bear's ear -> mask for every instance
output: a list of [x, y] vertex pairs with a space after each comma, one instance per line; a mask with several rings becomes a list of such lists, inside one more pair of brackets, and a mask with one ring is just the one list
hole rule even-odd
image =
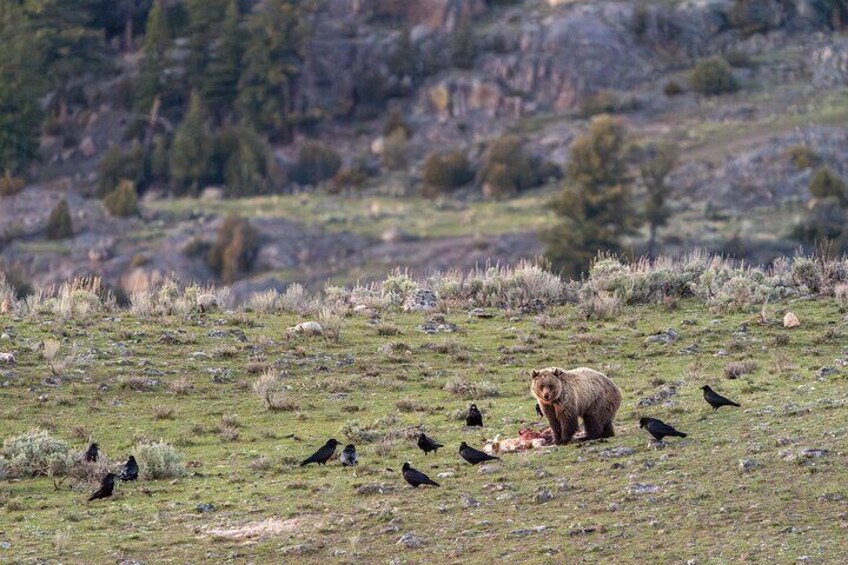
[[559, 368], [555, 368], [554, 371], [554, 375], [558, 377], [564, 375], [564, 371], [563, 370]]
[[531, 372], [531, 378], [535, 380], [540, 374], [541, 373], [537, 370], [533, 369]]

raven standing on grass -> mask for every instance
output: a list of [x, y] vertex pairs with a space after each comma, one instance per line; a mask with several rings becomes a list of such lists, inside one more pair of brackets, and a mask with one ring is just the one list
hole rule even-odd
[[422, 432], [419, 434], [417, 444], [420, 449], [425, 453], [425, 455], [432, 451], [433, 452], [437, 452], [438, 448], [444, 447], [443, 446]]
[[335, 450], [339, 443], [336, 439], [330, 439], [310, 457], [300, 463], [300, 466], [304, 466], [311, 463], [317, 463], [323, 465], [325, 465], [329, 459], [333, 457]]
[[469, 446], [463, 441], [460, 446], [459, 452], [462, 458], [470, 464], [474, 465], [491, 460], [498, 460], [499, 458], [473, 448]]
[[416, 488], [421, 485], [429, 485], [439, 487], [440, 485], [431, 479], [425, 474], [411, 467], [409, 463], [406, 461], [402, 467], [402, 474], [407, 483]]
[[127, 461], [122, 468], [119, 477], [120, 481], [134, 481], [138, 479], [139, 468], [137, 463], [133, 455], [130, 455]]
[[107, 498], [112, 496], [114, 488], [116, 475], [113, 473], [107, 473], [101, 481], [100, 488], [91, 495], [88, 500], [90, 502], [94, 500]]
[[99, 448], [98, 444], [93, 442], [89, 446], [84, 455], [84, 461], [89, 462], [97, 462], [99, 455]]
[[341, 453], [340, 457], [340, 461], [343, 466], [355, 466], [357, 463], [357, 455], [355, 447], [353, 444], [348, 444]]
[[471, 404], [468, 410], [466, 418], [466, 425], [470, 427], [483, 427], [483, 422], [481, 413], [476, 406], [476, 404]]
[[640, 428], [644, 428], [658, 441], [662, 441], [663, 438], [667, 436], [675, 436], [683, 438], [687, 437], [687, 434], [676, 430], [676, 429], [658, 419], [644, 417], [639, 420], [640, 424]]
[[713, 391], [707, 384], [702, 387], [704, 398], [712, 407], [715, 412], [722, 406], [730, 406], [741, 407], [741, 405], [726, 398]]

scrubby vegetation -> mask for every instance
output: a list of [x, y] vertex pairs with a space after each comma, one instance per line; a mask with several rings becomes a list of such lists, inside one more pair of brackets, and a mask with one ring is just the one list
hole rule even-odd
[[73, 224], [67, 200], [63, 198], [53, 209], [50, 214], [47, 221], [46, 235], [49, 240], [59, 240], [68, 238], [73, 236]]
[[[108, 561], [115, 532], [144, 529], [145, 536], [122, 537], [121, 552], [129, 559], [196, 561], [224, 553], [249, 551], [253, 560], [272, 560], [282, 553], [306, 562], [334, 560], [340, 547], [350, 559], [392, 559], [400, 549], [411, 559], [498, 559], [507, 552], [533, 559], [579, 560], [589, 554], [610, 561], [722, 558], [729, 560], [751, 552], [750, 536], [784, 541], [755, 548], [760, 559], [814, 555], [824, 562], [838, 562], [846, 548], [829, 527], [840, 520], [845, 471], [838, 454], [847, 412], [839, 328], [848, 288], [848, 265], [841, 259], [795, 257], [761, 270], [697, 253], [684, 259], [627, 264], [609, 257], [596, 261], [585, 281], [567, 283], [535, 266], [441, 274], [419, 281], [399, 272], [375, 286], [325, 289], [322, 307], [338, 316], [339, 341], [314, 336], [284, 340], [285, 329], [304, 320], [333, 321], [306, 306], [316, 299], [301, 289], [255, 299], [248, 314], [215, 291], [166, 282], [145, 292], [156, 308], [124, 310], [101, 298], [96, 309], [74, 309], [62, 328], [91, 357], [84, 371], [61, 371], [63, 378], [46, 380], [41, 343], [57, 342], [49, 306], [60, 298], [49, 293], [15, 304], [17, 314], [3, 323], [16, 348], [17, 366], [2, 366], [8, 407], [0, 472], [16, 479], [4, 485], [0, 529], [6, 532], [8, 558]], [[528, 390], [528, 369], [552, 364], [587, 365], [606, 372], [622, 389], [624, 401], [616, 420], [616, 437], [604, 443], [571, 445], [543, 451], [506, 455], [484, 472], [460, 462], [454, 450], [461, 440], [480, 448], [486, 439], [515, 437], [519, 429], [539, 425]], [[82, 505], [100, 474], [133, 453], [142, 467], [139, 482], [118, 483], [114, 498]], [[297, 465], [329, 437], [356, 444], [361, 463], [355, 470], [345, 469], [333, 458], [324, 469]], [[690, 435], [657, 448], [636, 423], [646, 415], [662, 418]], [[441, 489], [410, 491], [398, 474], [403, 460], [439, 479]], [[704, 383], [743, 405], [713, 413], [700, 396]], [[404, 313], [404, 305], [425, 288], [439, 296], [433, 311]], [[447, 446], [437, 454], [422, 455], [414, 443], [420, 430]], [[465, 429], [462, 420], [470, 401], [483, 410], [485, 428]], [[79, 456], [91, 440], [100, 443], [103, 465], [82, 464]], [[756, 506], [768, 520], [740, 521], [727, 513]], [[220, 296], [221, 310], [200, 309], [199, 295]], [[392, 509], [415, 502], [415, 524]], [[61, 545], [44, 535], [45, 523], [68, 537]], [[798, 328], [783, 328], [783, 314], [791, 310], [801, 320]], [[399, 330], [387, 336], [375, 330], [374, 319]], [[422, 545], [397, 545], [409, 533]], [[785, 536], [786, 528], [804, 529], [805, 536]], [[674, 524], [661, 539], [655, 534], [663, 524]], [[719, 485], [744, 484], [731, 493]], [[462, 530], [459, 542], [444, 534]], [[610, 543], [626, 534], [628, 544]]]
[[703, 95], [711, 96], [734, 92], [739, 89], [739, 84], [733, 73], [731, 66], [723, 58], [711, 58], [697, 63], [690, 76], [690, 85], [693, 91]]

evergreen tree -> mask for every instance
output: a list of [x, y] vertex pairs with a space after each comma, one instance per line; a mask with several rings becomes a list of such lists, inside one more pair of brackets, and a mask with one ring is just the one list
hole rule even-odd
[[220, 120], [224, 112], [232, 106], [238, 93], [241, 60], [243, 53], [243, 34], [240, 24], [239, 17], [238, 4], [236, 0], [229, 0], [225, 17], [221, 27], [220, 35], [213, 45], [203, 87], [204, 96], [208, 105]]
[[561, 195], [553, 203], [554, 210], [562, 220], [560, 224], [544, 232], [541, 236], [547, 245], [546, 255], [553, 265], [569, 276], [578, 276], [585, 270], [598, 251], [617, 252], [621, 249], [620, 238], [631, 230], [635, 219], [631, 211], [630, 189], [627, 183], [625, 155], [625, 131], [622, 125], [608, 116], [600, 116], [593, 119], [588, 131], [572, 144], [566, 184]]
[[477, 42], [471, 20], [468, 16], [462, 16], [458, 22], [453, 32], [451, 39], [451, 60], [455, 67], [462, 69], [472, 69], [477, 53]]
[[48, 240], [59, 240], [68, 238], [73, 236], [73, 228], [72, 221], [67, 201], [63, 198], [52, 211], [48, 219], [46, 233]]
[[41, 52], [38, 41], [34, 37], [30, 21], [21, 7], [14, 2], [1, 2], [0, 7], [0, 43], [2, 51], [0, 58], [0, 176], [9, 176], [23, 172], [25, 168], [36, 156], [38, 151], [41, 116], [37, 101], [43, 94], [45, 84], [39, 73], [41, 62]]
[[266, 193], [269, 187], [269, 163], [271, 158], [270, 149], [262, 138], [249, 126], [244, 125], [235, 127], [226, 127], [221, 132], [218, 143], [219, 161], [223, 166], [222, 175], [228, 197], [241, 197]]
[[67, 114], [68, 87], [71, 80], [89, 72], [102, 70], [104, 66], [102, 57], [103, 47], [102, 34], [93, 28], [97, 6], [97, 0], [23, 0], [23, 6], [31, 18], [34, 35], [38, 42], [43, 54], [43, 72], [56, 92], [56, 96], [52, 109], [57, 123], [63, 123]]
[[168, 106], [178, 101], [166, 96], [165, 84], [163, 77], [165, 66], [166, 52], [171, 46], [173, 42], [166, 9], [163, 5], [163, 0], [155, 0], [147, 18], [145, 39], [143, 46], [143, 57], [139, 77], [136, 82], [135, 91], [135, 105], [137, 110], [145, 113], [149, 111], [157, 96]]
[[269, 0], [257, 6], [257, 11], [248, 18], [247, 25], [249, 38], [242, 61], [242, 69], [236, 106], [243, 118], [256, 130], [268, 134], [274, 141], [289, 142], [292, 137], [292, 120], [290, 115], [293, 103], [292, 91], [302, 62], [300, 51], [306, 32], [303, 16], [297, 3], [289, 0]]
[[221, 24], [228, 11], [229, 0], [184, 0], [188, 14], [188, 44], [189, 54], [186, 66], [188, 70], [190, 87], [202, 90], [207, 68], [211, 60], [212, 48], [219, 33]]
[[418, 54], [416, 49], [412, 42], [409, 28], [404, 28], [401, 32], [395, 45], [389, 56], [388, 63], [389, 68], [393, 74], [403, 77], [405, 76], [414, 77], [417, 73]]
[[177, 130], [171, 147], [170, 162], [171, 179], [173, 189], [176, 194], [196, 194], [201, 187], [214, 175], [209, 173], [214, 169], [214, 147], [211, 141], [209, 126], [209, 118], [201, 96], [197, 91], [192, 91], [188, 110], [183, 121]]
[[665, 225], [670, 215], [670, 211], [667, 205], [667, 201], [672, 189], [666, 182], [668, 176], [676, 165], [678, 154], [676, 148], [671, 145], [664, 145], [657, 148], [652, 149], [653, 154], [647, 162], [643, 164], [640, 170], [641, 177], [647, 193], [645, 216], [649, 224], [649, 237], [647, 253], [649, 258], [654, 258], [655, 254], [656, 235], [658, 228]]

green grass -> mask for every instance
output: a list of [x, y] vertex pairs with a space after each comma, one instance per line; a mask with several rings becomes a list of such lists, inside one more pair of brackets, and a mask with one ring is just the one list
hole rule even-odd
[[346, 231], [363, 235], [378, 237], [390, 228], [397, 227], [413, 236], [421, 238], [501, 234], [536, 230], [548, 224], [554, 216], [548, 205], [550, 194], [544, 191], [535, 191], [527, 195], [504, 202], [477, 202], [469, 203], [453, 202], [445, 207], [434, 201], [415, 197], [348, 197], [317, 194], [287, 195], [207, 202], [194, 199], [162, 200], [149, 203], [149, 207], [159, 212], [182, 214], [194, 211], [218, 214], [232, 213], [253, 217], [280, 217], [303, 222], [309, 225], [320, 225], [331, 231]]
[[[473, 319], [458, 311], [447, 316], [461, 331], [435, 337], [418, 332], [423, 314], [384, 314], [384, 321], [397, 327], [401, 335], [384, 337], [362, 317], [347, 318], [338, 345], [316, 339], [285, 341], [285, 327], [297, 321], [294, 317], [212, 314], [184, 319], [139, 320], [122, 311], [114, 318], [59, 324], [46, 318], [2, 322], [12, 341], [0, 341], [0, 351], [16, 351], [18, 366], [0, 370], [0, 416], [4, 438], [40, 426], [84, 451], [89, 433], [111, 460], [122, 461], [139, 438], [169, 441], [182, 453], [190, 473], [181, 479], [120, 484], [113, 500], [84, 502], [93, 485], [66, 483], [57, 491], [49, 478], [3, 481], [0, 508], [1, 562], [107, 563], [129, 558], [147, 563], [252, 562], [386, 562], [395, 557], [408, 562], [518, 562], [723, 563], [739, 561], [789, 563], [806, 554], [820, 562], [839, 563], [848, 549], [844, 528], [848, 478], [843, 448], [848, 429], [845, 370], [817, 381], [817, 369], [843, 356], [843, 314], [830, 298], [790, 304], [803, 323], [796, 331], [750, 323], [746, 334], [735, 333], [748, 314], [713, 316], [692, 301], [682, 301], [674, 312], [655, 307], [628, 307], [615, 321], [581, 321], [571, 306], [548, 313], [566, 319], [565, 330], [543, 330], [531, 317], [513, 318], [505, 312], [490, 320]], [[506, 455], [494, 474], [483, 474], [461, 461], [455, 451], [462, 440], [481, 448], [484, 438], [506, 437], [535, 422], [527, 371], [549, 365], [594, 367], [609, 374], [623, 390], [624, 401], [616, 421], [618, 435], [606, 444], [565, 446], [540, 452]], [[330, 436], [348, 444], [339, 429], [353, 420], [398, 435], [417, 425], [448, 447], [426, 458], [408, 439], [358, 445], [362, 464], [355, 470], [342, 468], [336, 460], [324, 468], [295, 466]], [[33, 345], [53, 336], [95, 352], [91, 364], [69, 370], [58, 388], [41, 384], [49, 372]], [[246, 369], [259, 359], [283, 371], [296, 411], [268, 412], [248, 385], [258, 377]], [[443, 390], [448, 381], [493, 382], [501, 395], [478, 400], [487, 427], [468, 431], [456, 417], [470, 402]], [[669, 441], [666, 449], [653, 449], [636, 422], [643, 414], [662, 418], [690, 434], [689, 439]], [[218, 539], [208, 533], [213, 529], [240, 528], [269, 519], [283, 521], [282, 531], [247, 540]], [[452, 470], [439, 489], [410, 489], [398, 473], [404, 460], [432, 476]], [[657, 391], [662, 381], [681, 384], [672, 406], [636, 407], [638, 400]], [[707, 383], [744, 406], [712, 413], [697, 389]], [[723, 379], [726, 362], [755, 359], [759, 369], [739, 380]], [[801, 465], [779, 455], [808, 447], [830, 449], [830, 455]], [[671, 326], [682, 334], [677, 344], [645, 346], [644, 337]], [[160, 381], [152, 391], [138, 392], [118, 386], [121, 377], [142, 376]], [[229, 442], [215, 430], [225, 416], [234, 415], [240, 424], [238, 438]], [[621, 446], [636, 450], [631, 456], [602, 459], [601, 450]], [[395, 543], [409, 531], [423, 540], [423, 546], [410, 550]], [[184, 396], [170, 391], [168, 384], [184, 377], [194, 385]], [[212, 331], [243, 330], [248, 340], [209, 336]], [[740, 458], [754, 458], [761, 466], [748, 474], [738, 469]], [[357, 494], [357, 487], [378, 484], [389, 489], [382, 494]], [[397, 401], [409, 398], [424, 411], [399, 411]], [[655, 494], [630, 493], [636, 483], [658, 486]], [[544, 487], [555, 495], [552, 501], [537, 504], [535, 494]], [[156, 419], [158, 407], [173, 408], [173, 419]], [[222, 383], [215, 383], [209, 369], [230, 371]], [[214, 503], [213, 512], [197, 513], [198, 503]], [[159, 340], [166, 331], [179, 338], [174, 345]], [[683, 354], [680, 349], [698, 342], [698, 354]], [[476, 498], [480, 506], [466, 509], [464, 497]]]

